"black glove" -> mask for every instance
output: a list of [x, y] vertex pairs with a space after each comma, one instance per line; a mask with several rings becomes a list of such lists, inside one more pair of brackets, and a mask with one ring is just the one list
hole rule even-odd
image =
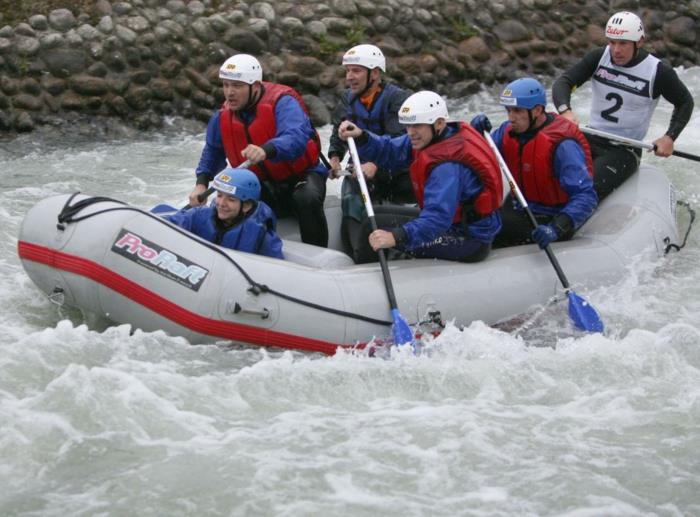
[[484, 132], [490, 132], [492, 128], [490, 121], [485, 114], [478, 114], [471, 120], [470, 125], [475, 129], [484, 135]]

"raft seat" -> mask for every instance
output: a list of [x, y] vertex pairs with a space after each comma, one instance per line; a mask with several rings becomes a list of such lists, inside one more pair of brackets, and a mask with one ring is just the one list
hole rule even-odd
[[349, 256], [342, 252], [336, 250], [324, 248], [287, 239], [283, 239], [283, 252], [285, 260], [302, 265], [324, 269], [342, 268], [354, 265], [353, 260]]

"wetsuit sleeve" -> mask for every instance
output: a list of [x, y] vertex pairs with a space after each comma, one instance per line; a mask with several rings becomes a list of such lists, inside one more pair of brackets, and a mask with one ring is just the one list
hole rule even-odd
[[392, 137], [388, 135], [379, 136], [365, 130], [360, 138], [355, 139], [358, 146], [358, 154], [362, 160], [373, 162], [382, 168], [392, 170], [398, 170], [408, 168], [412, 160], [412, 151], [409, 137], [405, 134], [397, 137]]
[[216, 174], [225, 168], [227, 164], [225, 151], [221, 135], [219, 119], [220, 113], [217, 111], [211, 118], [207, 127], [205, 143], [199, 162], [195, 172], [197, 177], [196, 183], [207, 185], [213, 178]]
[[348, 107], [348, 95], [346, 91], [341, 97], [341, 100], [336, 106], [332, 114], [332, 120], [333, 128], [330, 137], [328, 155], [329, 158], [336, 156], [341, 160], [343, 159], [348, 150], [347, 145], [343, 140], [338, 137], [338, 128], [341, 122], [347, 119]]
[[275, 107], [276, 135], [261, 146], [265, 150], [268, 159], [275, 162], [296, 160], [305, 153], [307, 144], [314, 131], [309, 118], [297, 100], [291, 96], [285, 95], [279, 99]]
[[572, 92], [587, 81], [592, 77], [605, 50], [605, 46], [587, 53], [580, 61], [575, 64], [556, 79], [552, 87], [552, 97], [554, 105], [557, 107], [563, 104], [570, 106]]
[[[580, 144], [573, 140], [565, 140], [559, 144], [555, 152], [554, 163], [554, 170], [558, 177], [561, 188], [568, 194], [569, 200], [560, 212], [570, 218], [574, 229], [578, 229], [590, 216], [597, 206], [598, 198], [593, 186], [593, 182], [588, 173], [584, 152]], [[559, 213], [555, 218], [559, 218]]]
[[682, 82], [673, 68], [663, 62], [659, 62], [654, 86], [653, 97], [657, 99], [660, 95], [674, 106], [669, 125], [666, 134], [675, 141], [689, 121], [694, 108], [694, 100], [686, 85]]

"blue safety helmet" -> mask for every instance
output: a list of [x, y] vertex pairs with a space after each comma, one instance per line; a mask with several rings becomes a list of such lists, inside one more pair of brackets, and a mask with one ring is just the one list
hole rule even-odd
[[500, 105], [508, 107], [514, 107], [527, 109], [531, 109], [538, 105], [545, 107], [547, 102], [545, 89], [541, 83], [535, 79], [531, 78], [522, 78], [513, 81], [506, 86], [500, 96]]
[[212, 188], [215, 190], [234, 197], [243, 201], [249, 200], [256, 201], [260, 199], [261, 188], [260, 183], [256, 175], [251, 171], [247, 169], [229, 167], [217, 174], [213, 181]]

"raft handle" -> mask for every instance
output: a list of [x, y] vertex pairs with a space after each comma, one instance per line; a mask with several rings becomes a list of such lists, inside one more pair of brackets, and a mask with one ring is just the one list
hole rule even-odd
[[233, 313], [236, 314], [242, 313], [245, 314], [259, 315], [262, 319], [266, 319], [270, 317], [270, 312], [267, 308], [259, 309], [246, 309], [242, 307], [237, 301], [234, 306]]

